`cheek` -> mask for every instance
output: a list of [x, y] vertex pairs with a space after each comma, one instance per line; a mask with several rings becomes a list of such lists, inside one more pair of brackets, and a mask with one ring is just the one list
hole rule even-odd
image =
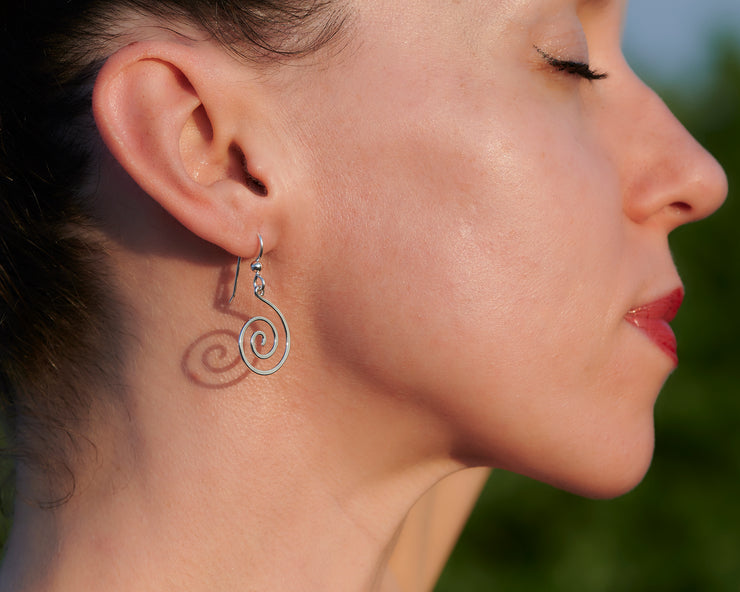
[[[342, 152], [353, 164], [350, 177], [344, 174], [342, 183], [334, 186], [324, 214], [341, 252], [333, 268], [341, 271], [342, 283], [334, 285], [332, 310], [347, 312], [349, 318], [360, 316], [369, 333], [358, 338], [379, 338], [386, 354], [396, 343], [401, 352], [395, 357], [409, 363], [410, 340], [422, 330], [426, 342], [445, 352], [470, 350], [471, 344], [499, 343], [498, 357], [529, 363], [534, 352], [541, 358], [560, 355], [562, 341], [591, 348], [593, 336], [585, 340], [574, 317], [604, 319], [604, 299], [596, 292], [606, 290], [604, 268], [615, 270], [611, 258], [618, 254], [614, 220], [619, 218], [619, 204], [603, 185], [614, 185], [585, 147], [578, 144], [568, 126], [546, 120], [531, 126], [533, 110], [499, 106], [487, 113], [460, 113], [434, 125], [380, 125], [360, 130], [364, 143], [343, 145]], [[374, 349], [366, 344], [356, 347], [366, 361]], [[431, 117], [424, 112], [410, 120], [428, 122]], [[327, 171], [326, 178], [338, 179], [337, 171]], [[529, 129], [538, 129], [538, 135], [525, 133]]]
[[572, 125], [555, 120], [546, 112], [537, 118], [538, 111], [533, 107], [528, 113], [528, 125], [511, 120], [498, 122], [496, 139], [481, 152], [487, 155], [471, 173], [478, 180], [477, 195], [464, 196], [478, 202], [476, 216], [469, 221], [474, 230], [466, 248], [466, 258], [474, 267], [472, 275], [481, 279], [473, 285], [480, 291], [481, 315], [486, 310], [485, 302], [492, 297], [499, 303], [499, 314], [517, 323], [527, 347], [551, 348], [555, 355], [558, 342], [567, 341], [576, 347], [589, 330], [591, 347], [596, 334], [602, 334], [623, 272], [625, 238], [618, 178], [609, 163], [598, 155], [598, 147], [586, 136], [576, 137]]

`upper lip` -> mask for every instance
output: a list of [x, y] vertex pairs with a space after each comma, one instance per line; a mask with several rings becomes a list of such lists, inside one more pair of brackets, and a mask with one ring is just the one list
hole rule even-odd
[[626, 313], [625, 318], [637, 325], [642, 321], [647, 321], [653, 319], [660, 319], [669, 323], [674, 319], [680, 308], [684, 297], [684, 288], [678, 287], [672, 291], [665, 295], [649, 303], [637, 306], [631, 309]]

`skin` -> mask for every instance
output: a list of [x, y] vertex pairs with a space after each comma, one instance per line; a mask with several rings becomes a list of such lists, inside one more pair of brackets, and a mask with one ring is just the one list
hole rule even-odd
[[[394, 11], [382, 4], [366, 17], [379, 38], [357, 60], [367, 59], [331, 79], [331, 86], [346, 84], [349, 108], [335, 116], [326, 113], [334, 133], [324, 149], [370, 165], [342, 178], [333, 158], [324, 159], [321, 178], [345, 180], [321, 192], [357, 195], [351, 220], [327, 204], [325, 216], [332, 217], [330, 244], [344, 244], [340, 260], [333, 262], [334, 284], [327, 307], [348, 313], [329, 317], [330, 333], [350, 335], [335, 352], [372, 380], [385, 380], [390, 392], [421, 399], [447, 422], [449, 443], [457, 456], [520, 472], [590, 496], [613, 496], [635, 486], [648, 466], [653, 449], [652, 408], [660, 387], [672, 368], [671, 361], [622, 319], [629, 308], [658, 299], [680, 285], [665, 239], [673, 227], [713, 212], [724, 195], [724, 177], [718, 166], [689, 137], [654, 94], [631, 73], [619, 52], [620, 3], [509, 3], [503, 10], [487, 11], [483, 2], [430, 19], [432, 27], [419, 26], [426, 5], [407, 21], [387, 18]], [[609, 74], [608, 79], [589, 82], [544, 66], [534, 45], [564, 59], [589, 61]], [[369, 335], [351, 329], [357, 318], [366, 319]], [[357, 237], [358, 218], [371, 230]], [[356, 147], [351, 130], [368, 140]], [[401, 136], [405, 150], [393, 149]], [[395, 116], [400, 104], [407, 117]], [[348, 114], [365, 113], [359, 122]]]
[[[623, 2], [558, 0], [446, 3], [349, 2], [351, 17], [342, 42], [302, 62], [267, 70], [237, 61], [212, 42], [182, 39], [165, 30], [138, 30], [114, 47], [96, 82], [93, 110], [103, 147], [97, 205], [117, 278], [117, 293], [131, 315], [126, 399], [95, 411], [89, 434], [97, 449], [80, 454], [77, 494], [62, 508], [47, 512], [19, 503], [0, 590], [244, 590], [359, 590], [425, 589], [428, 575], [391, 577], [386, 565], [411, 504], [439, 480], [464, 467], [484, 465], [513, 470], [584, 495], [605, 497], [623, 494], [641, 480], [653, 451], [653, 403], [674, 364], [645, 334], [623, 320], [626, 313], [681, 286], [666, 241], [671, 229], [714, 212], [726, 195], [724, 172], [629, 69], [619, 48]], [[203, 373], [188, 366], [187, 351], [198, 338], [265, 312], [251, 294], [251, 278], [244, 267], [235, 301], [227, 306], [236, 257], [255, 258], [258, 232], [263, 236], [266, 294], [288, 318], [293, 340], [289, 362], [269, 379], [251, 374], [215, 389], [203, 387]], [[609, 77], [592, 81], [553, 67], [536, 48], [558, 59], [590, 63]], [[439, 516], [433, 503], [427, 513], [421, 523]], [[463, 503], [478, 490], [476, 475]], [[33, 482], [21, 468], [20, 484]]]
[[[411, 509], [404, 522], [389, 562], [389, 580], [396, 584], [396, 589], [405, 592], [425, 592], [433, 589], [472, 509], [490, 473], [488, 468], [475, 468], [460, 471], [444, 479], [421, 497]], [[389, 586], [388, 591], [395, 589]]]

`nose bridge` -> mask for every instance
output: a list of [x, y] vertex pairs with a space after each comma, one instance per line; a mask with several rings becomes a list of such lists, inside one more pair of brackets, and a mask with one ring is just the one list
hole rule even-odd
[[624, 211], [633, 220], [640, 223], [656, 221], [666, 227], [669, 232], [679, 225], [706, 217], [720, 207], [727, 195], [727, 179], [722, 167], [691, 135], [656, 94], [635, 77], [635, 87], [625, 108], [627, 121], [623, 130], [627, 153], [624, 163]]

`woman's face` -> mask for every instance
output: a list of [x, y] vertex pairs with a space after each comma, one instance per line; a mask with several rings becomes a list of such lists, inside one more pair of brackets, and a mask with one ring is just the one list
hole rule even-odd
[[336, 371], [414, 405], [448, 430], [439, 439], [458, 457], [516, 471], [586, 495], [609, 496], [625, 492], [641, 479], [653, 453], [653, 402], [675, 363], [666, 321], [680, 299], [681, 283], [668, 249], [667, 234], [678, 225], [711, 214], [723, 201], [727, 185], [721, 168], [673, 118], [661, 101], [632, 74], [620, 51], [620, 36], [625, 5], [621, 0], [501, 0], [437, 1], [353, 0], [348, 46], [334, 57], [333, 66], [306, 74], [285, 117], [299, 121], [314, 188], [308, 193], [320, 232], [322, 267], [316, 271], [323, 287], [315, 295], [326, 356]]

